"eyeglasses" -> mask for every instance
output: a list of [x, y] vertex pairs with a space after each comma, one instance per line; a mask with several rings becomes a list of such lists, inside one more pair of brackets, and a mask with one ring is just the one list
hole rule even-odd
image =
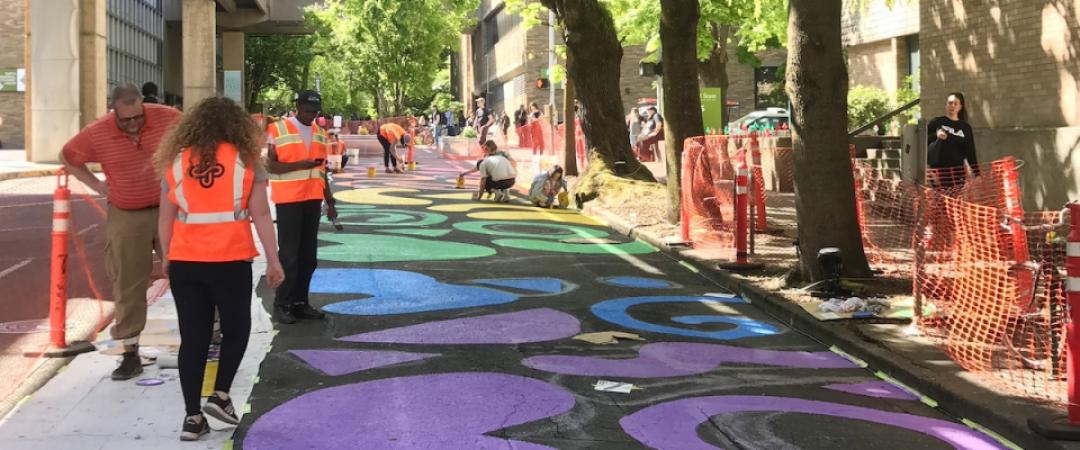
[[136, 122], [145, 119], [145, 113], [142, 113], [135, 116], [124, 118], [117, 116], [116, 121], [121, 124], [126, 124]]

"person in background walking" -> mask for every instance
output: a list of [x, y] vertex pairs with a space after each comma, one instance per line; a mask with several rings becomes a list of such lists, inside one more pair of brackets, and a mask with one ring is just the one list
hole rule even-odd
[[491, 110], [486, 107], [486, 100], [482, 97], [476, 98], [477, 109], [474, 118], [474, 125], [477, 130], [479, 138], [478, 142], [482, 147], [487, 141], [487, 137], [489, 129], [494, 124], [495, 120]]
[[142, 85], [141, 91], [143, 96], [143, 104], [160, 104], [159, 92], [158, 87], [155, 83], [151, 82], [147, 82]]
[[946, 115], [934, 118], [928, 123], [928, 164], [930, 168], [939, 169], [938, 176], [930, 180], [934, 188], [961, 188], [965, 183], [964, 163], [971, 167], [974, 176], [979, 176], [979, 171], [973, 130], [969, 122], [963, 93], [955, 92], [948, 95], [946, 101]]
[[441, 148], [440, 145], [442, 131], [445, 126], [446, 120], [442, 112], [438, 111], [438, 106], [433, 104], [431, 107], [431, 113], [429, 123], [432, 129], [435, 148], [437, 149]]
[[537, 103], [533, 102], [530, 105], [530, 112], [528, 118], [529, 123], [533, 122], [540, 119], [543, 115], [542, 112]]
[[504, 145], [508, 145], [508, 135], [509, 129], [511, 122], [509, 116], [504, 112], [500, 119], [500, 122], [499, 122], [502, 133], [502, 136], [504, 140]]
[[528, 122], [528, 118], [529, 116], [523, 103], [514, 114], [514, 123], [515, 127], [521, 127], [525, 126]]
[[271, 288], [279, 287], [285, 277], [278, 258], [275, 234], [267, 200], [267, 173], [261, 162], [262, 130], [239, 105], [227, 98], [212, 97], [195, 104], [155, 156], [155, 165], [163, 177], [160, 196], [161, 212], [157, 227], [165, 251], [163, 262], [175, 300], [181, 338], [178, 361], [181, 387], [186, 413], [180, 438], [186, 441], [195, 440], [210, 432], [207, 421], [200, 411], [202, 388], [215, 311], [219, 311], [222, 334], [220, 357], [213, 392], [202, 411], [228, 424], [237, 425], [240, 421], [228, 394], [248, 344], [251, 326], [252, 260], [258, 255], [251, 231], [252, 220], [267, 257], [266, 279]]
[[311, 278], [317, 266], [317, 238], [323, 200], [327, 205], [327, 217], [335, 221], [337, 214], [326, 171], [327, 137], [325, 130], [313, 122], [321, 108], [321, 95], [314, 90], [304, 90], [295, 96], [297, 115], [277, 121], [270, 125], [268, 132], [267, 168], [270, 173], [271, 200], [275, 203], [279, 241], [279, 258], [284, 268], [286, 279], [276, 290], [273, 319], [280, 324], [294, 324], [298, 318], [321, 319], [326, 315], [310, 306], [309, 291]]
[[[128, 380], [144, 372], [138, 352], [139, 337], [146, 324], [146, 293], [153, 264], [152, 252], [156, 249], [160, 191], [151, 161], [162, 140], [181, 118], [181, 111], [162, 105], [144, 104], [140, 90], [131, 84], [114, 88], [111, 94], [112, 111], [90, 124], [65, 144], [60, 154], [65, 170], [87, 186], [108, 199], [108, 210], [106, 226], [106, 271], [112, 283], [115, 314], [115, 322], [111, 330], [111, 337], [123, 346], [122, 361], [110, 376], [115, 380]], [[99, 180], [85, 165], [90, 162], [99, 162], [105, 174], [105, 181]]]
[[398, 145], [405, 145], [408, 133], [404, 128], [395, 123], [387, 123], [379, 127], [377, 138], [378, 142], [382, 145], [384, 152], [384, 164], [386, 173], [404, 173], [404, 162], [398, 157], [396, 149]]

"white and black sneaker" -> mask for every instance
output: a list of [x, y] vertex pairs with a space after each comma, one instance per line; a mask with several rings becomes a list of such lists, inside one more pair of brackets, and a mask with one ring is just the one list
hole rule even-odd
[[209, 433], [210, 429], [206, 419], [206, 418], [201, 416], [193, 416], [185, 418], [180, 439], [182, 441], [194, 441]]
[[240, 420], [230, 399], [224, 399], [215, 393], [208, 397], [207, 402], [203, 409], [205, 413], [218, 420], [233, 425], [238, 425]]

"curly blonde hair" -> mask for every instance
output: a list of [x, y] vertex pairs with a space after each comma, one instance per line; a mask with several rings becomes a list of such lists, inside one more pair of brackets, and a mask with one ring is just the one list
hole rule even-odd
[[216, 161], [216, 151], [219, 143], [224, 142], [233, 144], [237, 149], [244, 164], [249, 168], [253, 168], [262, 163], [262, 146], [265, 141], [265, 133], [245, 110], [237, 103], [227, 97], [210, 97], [201, 101], [187, 111], [178, 124], [161, 145], [154, 156], [154, 166], [162, 175], [169, 169], [178, 155], [186, 148], [192, 148], [192, 160], [205, 164], [211, 164]]

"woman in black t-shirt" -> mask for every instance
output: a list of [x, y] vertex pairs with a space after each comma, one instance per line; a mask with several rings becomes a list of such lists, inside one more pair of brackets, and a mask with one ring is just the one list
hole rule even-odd
[[969, 165], [975, 175], [979, 174], [974, 135], [969, 123], [964, 96], [958, 92], [948, 94], [946, 105], [946, 115], [934, 118], [928, 125], [928, 166], [933, 169], [939, 169], [937, 179], [930, 179], [931, 184], [938, 188], [951, 188], [963, 186], [965, 176], [963, 167], [965, 162]]

